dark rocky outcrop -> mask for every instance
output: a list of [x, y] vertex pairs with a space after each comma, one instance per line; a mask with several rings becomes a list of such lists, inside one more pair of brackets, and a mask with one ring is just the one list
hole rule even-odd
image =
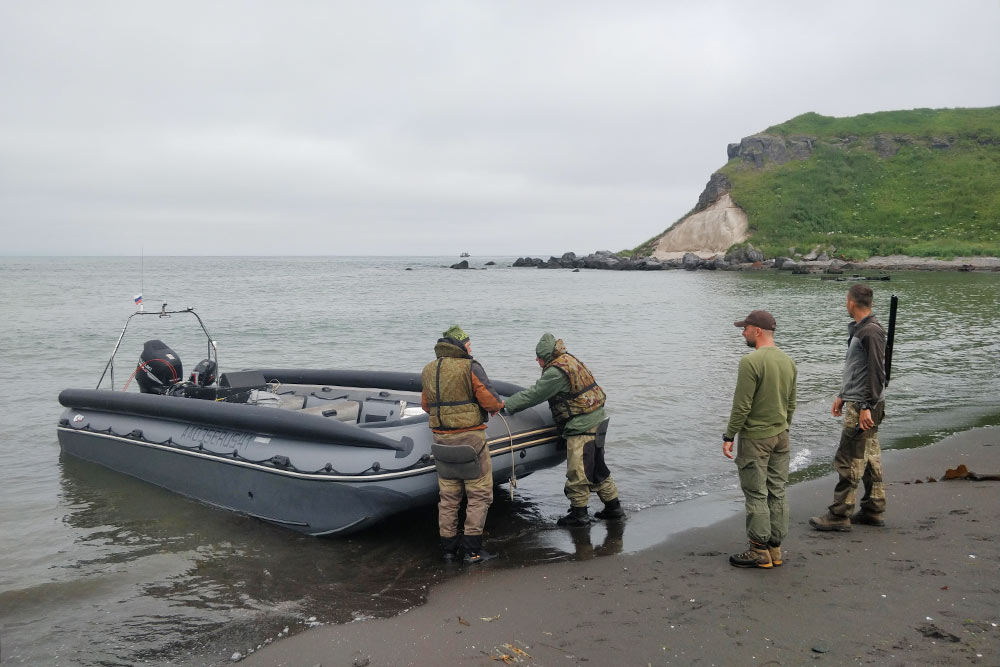
[[763, 262], [765, 259], [764, 253], [748, 243], [744, 246], [739, 247], [725, 256], [725, 262], [735, 264], [750, 264], [758, 262]]
[[728, 177], [720, 171], [712, 174], [709, 181], [699, 197], [698, 203], [695, 208], [695, 212], [701, 211], [707, 208], [716, 202], [723, 196], [731, 191], [732, 186]]
[[463, 260], [458, 263], [454, 264], [449, 267], [452, 269], [470, 269], [468, 260]]
[[807, 159], [812, 153], [816, 139], [810, 136], [798, 135], [785, 137], [776, 135], [758, 134], [743, 138], [739, 144], [729, 144], [727, 151], [730, 159], [738, 158], [756, 168], [761, 168], [769, 160], [778, 164], [783, 164], [793, 159], [802, 160]]

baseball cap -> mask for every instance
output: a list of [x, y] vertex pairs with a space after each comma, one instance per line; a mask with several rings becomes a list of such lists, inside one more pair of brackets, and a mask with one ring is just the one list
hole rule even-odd
[[773, 316], [768, 312], [764, 310], [754, 310], [743, 320], [734, 322], [735, 326], [741, 328], [749, 325], [759, 327], [763, 329], [774, 331], [776, 327], [776, 322]]

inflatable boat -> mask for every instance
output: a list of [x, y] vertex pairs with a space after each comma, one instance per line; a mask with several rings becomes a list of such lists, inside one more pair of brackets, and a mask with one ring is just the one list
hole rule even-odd
[[[96, 389], [65, 389], [58, 400], [65, 407], [57, 427], [62, 451], [197, 500], [315, 536], [351, 534], [405, 509], [437, 502], [438, 490], [427, 415], [421, 408], [421, 379], [418, 373], [376, 371], [263, 368], [218, 374], [217, 348], [194, 310], [155, 313], [137, 312], [132, 315], [194, 314], [209, 340], [209, 353], [184, 380], [181, 359], [159, 340], [147, 341], [133, 374], [139, 392], [114, 389], [114, 359], [127, 328], [126, 324]], [[504, 419], [491, 419], [486, 433], [496, 485], [565, 462], [565, 450], [547, 408], [533, 408]], [[494, 389], [504, 397], [521, 390], [517, 385], [494, 381]], [[111, 369], [111, 388], [100, 388]]]

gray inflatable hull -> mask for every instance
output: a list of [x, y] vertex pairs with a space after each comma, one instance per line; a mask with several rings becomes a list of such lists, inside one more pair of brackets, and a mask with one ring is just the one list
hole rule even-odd
[[[347, 424], [317, 416], [252, 405], [236, 405], [195, 399], [90, 390], [65, 390], [59, 400], [65, 407], [57, 431], [62, 452], [137, 478], [211, 505], [247, 515], [311, 535], [347, 535], [406, 509], [437, 502], [437, 475], [431, 455], [431, 436], [425, 416], [378, 424]], [[530, 409], [508, 418], [513, 440], [498, 417], [490, 421], [487, 432], [496, 484], [508, 481], [513, 460], [517, 477], [564, 463], [566, 455], [546, 407]], [[349, 378], [369, 388], [389, 384], [384, 376], [404, 377], [409, 392], [419, 380], [418, 374], [363, 374]], [[343, 371], [308, 371], [312, 376], [279, 375], [280, 371], [268, 370], [273, 376], [295, 379], [344, 381]], [[511, 394], [517, 387], [496, 382]]]

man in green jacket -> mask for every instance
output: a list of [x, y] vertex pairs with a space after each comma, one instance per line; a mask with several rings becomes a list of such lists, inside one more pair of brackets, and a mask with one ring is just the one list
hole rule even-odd
[[605, 395], [586, 366], [574, 356], [568, 353], [562, 339], [558, 340], [551, 334], [545, 333], [536, 346], [536, 361], [542, 369], [542, 375], [534, 385], [511, 396], [505, 402], [506, 412], [512, 414], [547, 401], [554, 418], [567, 444], [567, 479], [564, 490], [571, 503], [569, 513], [558, 520], [558, 525], [572, 527], [590, 525], [588, 505], [591, 492], [596, 492], [604, 504], [604, 509], [594, 515], [600, 519], [623, 519], [625, 514], [621, 507], [616, 486], [604, 461], [604, 442], [608, 420], [604, 411]]
[[743, 320], [733, 323], [744, 330], [742, 334], [747, 345], [756, 351], [741, 357], [730, 419], [723, 437], [723, 454], [731, 460], [734, 438], [739, 437], [736, 458], [740, 483], [745, 496], [746, 524], [749, 547], [742, 553], [731, 556], [729, 560], [733, 566], [768, 568], [782, 565], [781, 543], [788, 531], [788, 508], [786, 494], [789, 464], [789, 428], [796, 405], [796, 388], [797, 372], [794, 362], [774, 344], [775, 319], [768, 311], [754, 310]]

